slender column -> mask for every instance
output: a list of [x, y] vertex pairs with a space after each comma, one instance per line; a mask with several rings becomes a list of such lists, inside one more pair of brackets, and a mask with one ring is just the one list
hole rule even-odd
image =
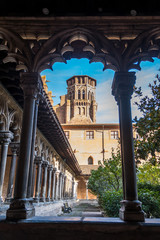
[[65, 183], [64, 185], [65, 178], [65, 174], [63, 172], [62, 179], [62, 189], [61, 194], [63, 200], [64, 198], [64, 191]]
[[35, 159], [35, 162], [37, 166], [37, 173], [36, 184], [35, 193], [34, 202], [39, 202], [40, 190], [40, 185], [41, 171], [42, 161], [42, 157], [38, 156], [40, 157], [36, 157]]
[[47, 192], [47, 196], [46, 201], [49, 202], [50, 200], [51, 186], [51, 176], [53, 168], [52, 164], [51, 166], [50, 164], [48, 167], [48, 181]]
[[9, 180], [8, 185], [7, 196], [5, 200], [6, 202], [10, 202], [12, 198], [13, 190], [13, 184], [15, 175], [16, 165], [17, 156], [19, 151], [19, 147], [20, 143], [16, 142], [12, 142], [11, 141], [10, 146], [12, 153], [11, 168], [10, 166]]
[[59, 173], [61, 172], [57, 171], [56, 174], [56, 196], [55, 197], [57, 201], [59, 198]]
[[13, 140], [13, 134], [9, 131], [0, 131], [0, 135], [1, 147], [1, 153], [0, 170], [0, 202], [3, 202], [2, 195], [3, 186], [5, 174], [6, 165], [8, 149], [8, 146], [11, 140], [12, 138]]
[[60, 172], [59, 177], [59, 195], [58, 193], [59, 197], [59, 200], [61, 200], [61, 196], [62, 182], [62, 172]]
[[27, 194], [27, 198], [31, 198], [32, 196], [32, 188], [33, 172], [34, 159], [35, 155], [35, 141], [36, 133], [37, 125], [38, 111], [39, 99], [40, 98], [36, 99], [35, 106], [34, 117], [33, 126], [32, 141], [31, 149], [30, 162], [29, 172], [28, 183]]
[[45, 202], [46, 198], [46, 194], [47, 180], [47, 175], [48, 161], [44, 161], [42, 164], [42, 166], [44, 169], [43, 179], [42, 186], [42, 195], [40, 199], [41, 202]]
[[88, 180], [85, 180], [86, 186], [86, 198], [88, 201]]
[[52, 175], [52, 189], [51, 196], [51, 200], [54, 201], [55, 197], [55, 180], [56, 174], [55, 174], [57, 169], [55, 168], [53, 168]]
[[[32, 180], [31, 193], [31, 197], [33, 198], [35, 186], [35, 182], [36, 172], [37, 165], [34, 159], [33, 169]], [[31, 199], [32, 201], [34, 200], [32, 199]]]
[[75, 179], [74, 184], [73, 197], [75, 199], [77, 199], [77, 190], [78, 182], [80, 181], [76, 180]]
[[20, 152], [17, 168], [15, 190], [14, 197], [7, 212], [7, 219], [11, 220], [20, 219], [24, 219], [35, 215], [35, 210], [31, 202], [26, 199], [28, 179], [29, 170], [30, 162], [31, 148], [32, 142], [33, 126], [35, 106], [35, 102], [39, 93], [42, 88], [42, 82], [39, 73], [21, 73], [20, 79], [22, 88], [24, 93], [24, 101], [23, 118], [21, 135]]
[[134, 157], [133, 134], [132, 126], [131, 105], [130, 101], [133, 91], [133, 87], [135, 83], [136, 78], [135, 76], [135, 72], [116, 72], [115, 74], [114, 81], [112, 87], [112, 92], [118, 102], [119, 106], [120, 114], [119, 112], [120, 122], [121, 139], [122, 161], [123, 180], [124, 194], [125, 199], [122, 202], [121, 200], [120, 218], [126, 221], [144, 221], [144, 213], [141, 208], [141, 202], [138, 201], [137, 189], [136, 176], [136, 170]]
[[75, 185], [74, 178], [72, 178], [72, 192], [71, 197], [74, 198], [74, 191]]
[[63, 198], [66, 198], [66, 182], [67, 176], [64, 176], [64, 183], [63, 194]]

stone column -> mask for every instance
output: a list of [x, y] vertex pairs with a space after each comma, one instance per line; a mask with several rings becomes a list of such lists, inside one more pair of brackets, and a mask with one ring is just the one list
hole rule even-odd
[[36, 98], [35, 106], [34, 117], [33, 126], [32, 141], [31, 149], [30, 160], [29, 174], [28, 179], [27, 195], [27, 199], [28, 198], [34, 197], [32, 195], [32, 188], [33, 172], [34, 159], [35, 155], [35, 140], [36, 134], [37, 124], [38, 112], [39, 98], [39, 96], [37, 100]]
[[62, 172], [60, 172], [59, 175], [59, 192], [58, 197], [59, 195], [59, 199], [60, 201], [62, 197], [61, 196], [62, 190], [61, 192], [62, 188]]
[[85, 180], [86, 186], [86, 200], [88, 200], [88, 180]]
[[13, 190], [13, 185], [15, 174], [16, 168], [16, 164], [17, 156], [19, 151], [19, 147], [20, 143], [18, 142], [11, 142], [10, 145], [9, 145], [12, 152], [12, 157], [10, 171], [9, 176], [8, 187], [7, 192], [7, 196], [5, 200], [6, 202], [10, 202], [12, 198]]
[[48, 165], [48, 161], [43, 161], [42, 166], [44, 169], [43, 179], [42, 186], [42, 193], [40, 199], [41, 202], [45, 202], [46, 198], [46, 194], [47, 180], [47, 173]]
[[75, 185], [74, 178], [72, 178], [72, 190], [71, 197], [74, 198], [74, 191]]
[[52, 175], [52, 189], [51, 196], [51, 200], [54, 201], [55, 197], [55, 180], [56, 174], [55, 174], [57, 169], [55, 168], [53, 168]]
[[64, 199], [64, 184], [65, 174], [63, 172], [62, 177], [62, 185], [61, 194], [61, 198]]
[[[33, 171], [32, 176], [32, 180], [31, 193], [31, 198], [32, 196], [31, 200], [33, 201], [33, 197], [35, 188], [35, 183], [36, 171], [37, 165], [35, 161], [35, 160], [34, 158]], [[35, 158], [36, 158], [36, 157], [35, 156]]]
[[74, 193], [73, 198], [76, 199], [77, 199], [77, 189], [79, 180], [75, 180], [74, 187]]
[[67, 176], [64, 176], [64, 183], [63, 194], [63, 198], [66, 198], [66, 182]]
[[122, 169], [123, 175], [124, 199], [121, 203], [120, 216], [121, 219], [127, 221], [144, 221], [144, 213], [141, 208], [141, 202], [138, 201], [137, 189], [136, 176], [136, 170], [134, 156], [133, 135], [132, 126], [131, 105], [131, 101], [130, 101], [134, 86], [136, 78], [135, 76], [135, 72], [116, 72], [114, 78], [112, 88], [112, 92], [116, 99], [119, 105], [119, 109], [120, 111], [119, 115], [120, 119], [121, 143], [122, 157]]
[[36, 184], [35, 193], [34, 202], [39, 202], [40, 192], [40, 185], [41, 171], [42, 161], [42, 157], [38, 156], [35, 158], [35, 162], [37, 166], [37, 171]]
[[55, 199], [58, 200], [59, 198], [59, 173], [61, 172], [57, 171], [56, 174], [56, 194]]
[[42, 89], [42, 82], [39, 73], [31, 73], [23, 72], [20, 76], [21, 87], [22, 87], [24, 94], [24, 99], [23, 118], [21, 136], [20, 148], [20, 152], [17, 166], [16, 179], [14, 198], [11, 203], [9, 208], [7, 212], [7, 219], [12, 220], [19, 219], [23, 219], [31, 217], [35, 215], [35, 210], [31, 202], [26, 199], [29, 170], [30, 162], [31, 148], [32, 142], [33, 126], [35, 107], [35, 102], [39, 93]]
[[8, 148], [8, 146], [11, 141], [12, 138], [13, 140], [13, 136], [12, 132], [8, 131], [0, 131], [0, 137], [1, 149], [1, 153], [0, 170], [0, 202], [3, 202], [2, 195], [3, 186], [5, 174], [7, 158]]
[[50, 199], [51, 187], [51, 176], [53, 168], [52, 164], [51, 166], [50, 164], [48, 167], [48, 179], [47, 192], [47, 196], [46, 201], [49, 202], [51, 198]]

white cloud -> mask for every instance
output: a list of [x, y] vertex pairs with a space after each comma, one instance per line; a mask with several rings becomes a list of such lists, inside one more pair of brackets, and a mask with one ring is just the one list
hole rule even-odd
[[112, 80], [111, 79], [109, 80], [98, 84], [96, 91], [96, 99], [98, 104], [97, 119], [97, 123], [113, 123], [118, 122], [118, 107], [113, 95], [111, 93]]

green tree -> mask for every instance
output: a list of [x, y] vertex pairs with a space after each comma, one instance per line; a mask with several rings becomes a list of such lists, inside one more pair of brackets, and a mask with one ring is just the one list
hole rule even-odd
[[100, 196], [104, 192], [109, 190], [113, 191], [112, 190], [118, 191], [122, 186], [122, 176], [121, 157], [119, 147], [115, 152], [113, 148], [111, 154], [111, 158], [107, 159], [102, 164], [101, 162], [99, 168], [96, 170], [92, 170], [90, 178], [89, 177], [88, 187], [91, 191], [94, 194]]
[[149, 184], [154, 186], [155, 185], [160, 185], [160, 170], [159, 166], [156, 165], [156, 166], [149, 162], [143, 164], [138, 167], [137, 172], [138, 183], [145, 184]]
[[149, 87], [151, 91], [151, 95], [147, 96], [143, 96], [141, 88], [135, 88], [135, 93], [137, 98], [140, 100], [135, 102], [135, 103], [142, 114], [142, 118], [141, 116], [138, 120], [137, 116], [134, 120], [136, 129], [139, 136], [139, 138], [135, 140], [135, 154], [136, 160], [144, 159], [145, 160], [149, 160], [153, 165], [160, 162], [160, 158], [158, 153], [160, 153], [160, 78], [158, 74], [155, 78], [155, 80], [153, 84], [149, 84]]

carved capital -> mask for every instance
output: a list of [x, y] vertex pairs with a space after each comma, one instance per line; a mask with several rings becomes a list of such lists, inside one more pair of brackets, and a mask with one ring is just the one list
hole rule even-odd
[[37, 98], [37, 95], [39, 99], [40, 94], [41, 96], [43, 86], [42, 83], [41, 77], [40, 77], [39, 73], [33, 72], [34, 73], [30, 72], [32, 73], [28, 72], [24, 72], [26, 73], [21, 73], [20, 78], [20, 84], [23, 90], [25, 96], [31, 96]]
[[20, 144], [19, 142], [11, 142], [10, 145], [9, 145], [13, 154], [17, 154], [18, 156], [19, 152]]
[[136, 79], [135, 72], [116, 72], [114, 76], [114, 78], [112, 86], [112, 95], [114, 95], [117, 102], [120, 98], [124, 96], [127, 97], [131, 98], [132, 93], [133, 95], [133, 90], [135, 83]]
[[11, 141], [12, 138], [13, 140], [13, 133], [9, 131], [0, 131], [0, 141], [1, 145], [3, 143], [9, 144]]
[[44, 168], [48, 166], [48, 161], [43, 161], [42, 163], [42, 167], [44, 167]]
[[53, 167], [54, 166], [49, 164], [48, 166], [48, 170], [51, 171], [52, 171]]
[[54, 174], [57, 170], [58, 169], [53, 167], [53, 172]]
[[36, 156], [34, 160], [35, 165], [36, 164], [40, 164], [41, 165], [43, 161], [41, 156]]

